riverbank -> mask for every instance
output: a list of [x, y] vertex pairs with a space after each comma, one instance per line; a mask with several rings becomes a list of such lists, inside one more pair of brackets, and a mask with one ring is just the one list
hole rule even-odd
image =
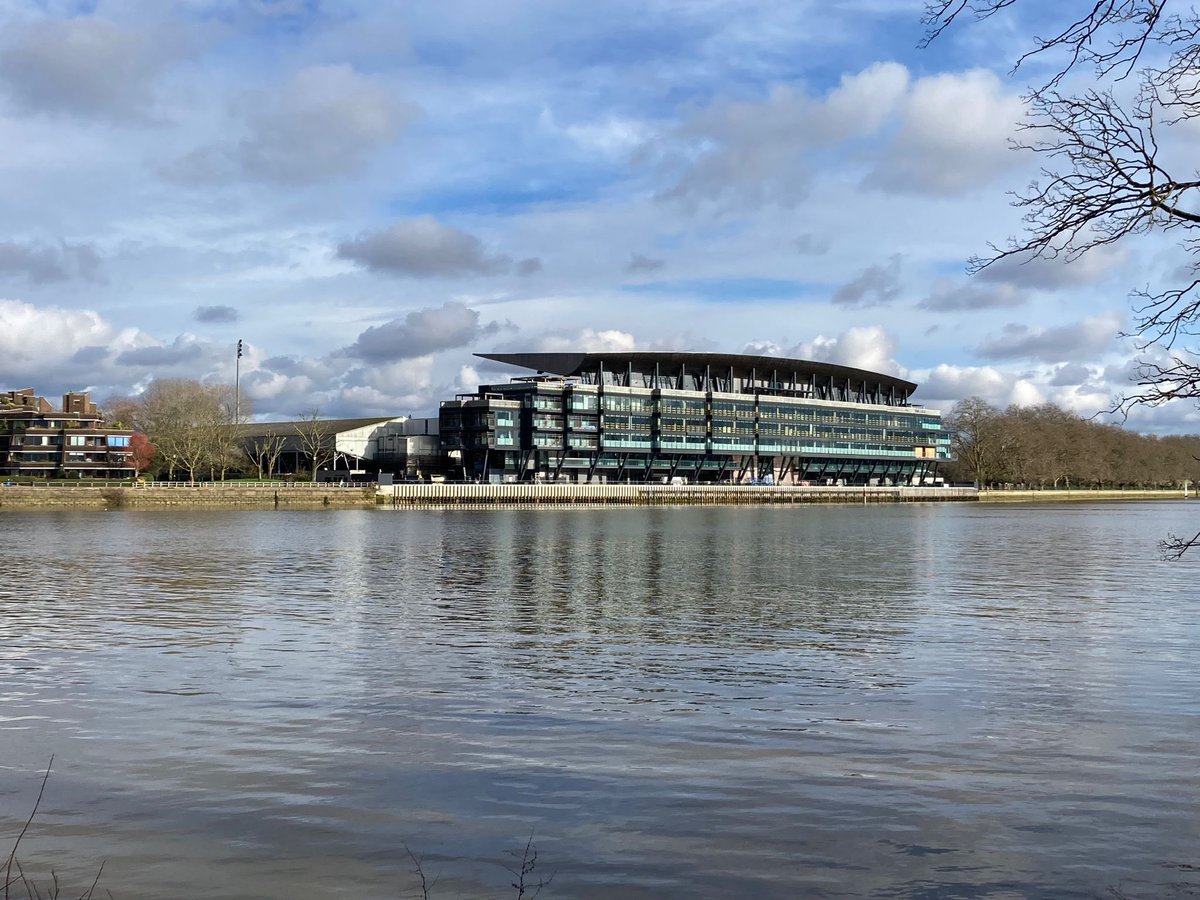
[[0, 510], [158, 508], [188, 507], [192, 508], [265, 507], [269, 508], [374, 507], [377, 503], [374, 486], [339, 487], [335, 485], [302, 483], [245, 485], [230, 482], [197, 484], [176, 483], [155, 485], [120, 486], [29, 485], [0, 487]]
[[402, 484], [390, 486], [341, 487], [324, 484], [246, 484], [216, 482], [191, 485], [180, 483], [136, 486], [30, 485], [0, 487], [0, 510], [63, 509], [282, 507], [293, 508], [335, 507], [339, 508], [451, 506], [592, 505], [788, 505], [812, 503], [889, 503], [975, 501], [978, 493], [970, 488], [734, 486], [730, 485], [592, 484]]
[[597, 484], [558, 483], [554, 484], [402, 484], [379, 488], [382, 502], [393, 507], [432, 506], [543, 505], [787, 505], [813, 503], [858, 504], [873, 503], [950, 502], [976, 501], [978, 492], [972, 488], [923, 487], [824, 487], [725, 485]]
[[180, 483], [128, 486], [48, 485], [0, 487], [0, 510], [158, 508], [345, 508], [455, 506], [608, 505], [647, 506], [670, 505], [771, 505], [942, 502], [1031, 503], [1146, 501], [1195, 499], [1180, 490], [985, 490], [951, 487], [818, 487], [726, 485], [600, 484], [402, 484], [381, 487], [299, 483], [244, 484], [215, 482], [191, 485]]
[[1196, 496], [1194, 491], [1172, 490], [1149, 490], [1123, 489], [1107, 490], [982, 490], [978, 492], [978, 501], [986, 503], [1099, 502], [1120, 501], [1195, 500]]

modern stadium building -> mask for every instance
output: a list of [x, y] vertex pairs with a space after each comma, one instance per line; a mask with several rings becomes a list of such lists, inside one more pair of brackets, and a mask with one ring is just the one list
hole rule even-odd
[[950, 434], [943, 428], [939, 412], [909, 402], [918, 385], [892, 376], [823, 362], [735, 354], [641, 351], [637, 352], [495, 353], [475, 355], [535, 372], [441, 403], [439, 422], [442, 451], [450, 455], [451, 476], [488, 481], [659, 481], [685, 478], [692, 482], [757, 481], [784, 484], [932, 484], [939, 462], [950, 459]]

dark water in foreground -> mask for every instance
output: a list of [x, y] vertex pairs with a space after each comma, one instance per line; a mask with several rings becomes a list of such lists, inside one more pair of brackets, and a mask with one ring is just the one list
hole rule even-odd
[[541, 873], [557, 873], [543, 897], [1100, 897], [1113, 887], [1130, 897], [1189, 896], [1200, 887], [1200, 751], [1200, 555], [1172, 565], [1156, 561], [1156, 539], [1200, 526], [1200, 504], [994, 508], [955, 506], [535, 510], [9, 514], [0, 517], [5, 576], [0, 587], [0, 848], [6, 853], [36, 794], [39, 769], [57, 757], [43, 809], [22, 850], [27, 867], [83, 888], [105, 858], [102, 884], [118, 898], [371, 898], [420, 896], [405, 847], [422, 856], [434, 897], [511, 897], [508, 853], [534, 835]]

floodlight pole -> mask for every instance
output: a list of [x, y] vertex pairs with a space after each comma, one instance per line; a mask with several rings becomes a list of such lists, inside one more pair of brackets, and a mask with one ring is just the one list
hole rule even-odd
[[243, 342], [240, 338], [237, 343], [237, 348], [235, 366], [235, 424], [240, 424], [240, 360], [243, 354]]

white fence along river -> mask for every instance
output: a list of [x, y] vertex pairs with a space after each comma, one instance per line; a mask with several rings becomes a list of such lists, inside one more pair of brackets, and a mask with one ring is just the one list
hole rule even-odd
[[511, 484], [403, 483], [379, 488], [384, 501], [394, 506], [481, 504], [591, 504], [646, 505], [710, 504], [719, 505], [962, 501], [976, 501], [979, 493], [973, 488], [947, 487], [826, 487], [714, 485], [594, 484]]

